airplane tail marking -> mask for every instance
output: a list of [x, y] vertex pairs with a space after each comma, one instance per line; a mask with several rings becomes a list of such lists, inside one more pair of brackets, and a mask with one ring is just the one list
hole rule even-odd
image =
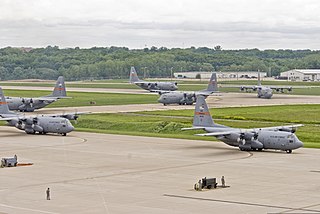
[[0, 86], [0, 114], [6, 114], [10, 113], [9, 109], [8, 104], [6, 101], [2, 88]]
[[51, 95], [48, 96], [52, 97], [66, 97], [66, 89], [65, 85], [64, 78], [63, 76], [59, 76], [57, 80], [56, 84], [53, 91]]
[[204, 96], [199, 95], [198, 97], [197, 95], [197, 101], [196, 101], [194, 117], [193, 122], [193, 126], [196, 127], [212, 127], [214, 126], [214, 122], [211, 116], [206, 102]]
[[130, 72], [130, 77], [129, 81], [130, 83], [139, 82], [140, 80], [138, 76], [134, 67], [132, 65]]

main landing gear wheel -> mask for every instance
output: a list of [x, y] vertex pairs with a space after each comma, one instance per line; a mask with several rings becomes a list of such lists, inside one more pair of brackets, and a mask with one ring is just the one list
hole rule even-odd
[[290, 150], [286, 150], [286, 153], [290, 154], [291, 152], [292, 154], [292, 150], [288, 149]]

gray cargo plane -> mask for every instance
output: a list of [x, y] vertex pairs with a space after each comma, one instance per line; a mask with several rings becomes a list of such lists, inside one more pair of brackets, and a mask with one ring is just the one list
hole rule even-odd
[[284, 93], [285, 89], [286, 90], [290, 92], [292, 91], [292, 87], [288, 86], [262, 86], [260, 78], [260, 72], [258, 72], [258, 85], [254, 86], [241, 86], [240, 89], [241, 91], [245, 91], [246, 90], [247, 92], [252, 90], [253, 91], [257, 91], [257, 97], [260, 98], [270, 99], [273, 95], [273, 90], [274, 90], [278, 92]]
[[184, 128], [181, 130], [203, 130], [208, 133], [202, 134], [196, 134], [202, 136], [213, 136], [230, 146], [239, 147], [240, 150], [256, 150], [269, 149], [282, 150], [291, 153], [295, 149], [299, 148], [303, 146], [303, 144], [297, 137], [294, 133], [297, 128], [303, 126], [302, 124], [272, 127], [259, 128], [247, 129], [233, 128], [226, 126], [214, 123], [205, 100], [203, 96], [198, 96], [196, 104], [192, 128]]
[[133, 84], [133, 83], [140, 87], [141, 88], [152, 92], [156, 90], [174, 91], [178, 89], [177, 84], [176, 82], [149, 82], [140, 80], [137, 75], [136, 71], [134, 67], [131, 67], [130, 73], [130, 77], [129, 82]]
[[10, 112], [5, 98], [3, 94], [2, 88], [0, 86], [0, 121], [7, 121], [9, 126], [13, 126], [21, 130], [23, 130], [28, 134], [34, 134], [37, 132], [40, 134], [53, 133], [57, 133], [66, 136], [66, 134], [74, 130], [74, 128], [68, 119], [72, 119], [76, 120], [78, 118], [78, 114], [60, 114], [54, 115], [28, 116], [20, 115], [14, 112]]
[[32, 98], [12, 97], [6, 97], [8, 104], [10, 110], [15, 110], [23, 112], [32, 112], [36, 109], [40, 109], [62, 98], [66, 98], [66, 90], [65, 88], [64, 77], [60, 75], [58, 79], [52, 93], [49, 95], [41, 97], [36, 98]]
[[198, 95], [202, 95], [206, 97], [213, 93], [218, 93], [217, 78], [215, 71], [211, 76], [210, 80], [206, 89], [194, 92], [188, 92], [176, 91], [172, 92], [166, 91], [158, 91], [158, 93], [162, 95], [159, 97], [158, 102], [163, 103], [163, 105], [171, 104], [188, 105], [192, 105], [195, 101], [196, 103], [196, 98]]

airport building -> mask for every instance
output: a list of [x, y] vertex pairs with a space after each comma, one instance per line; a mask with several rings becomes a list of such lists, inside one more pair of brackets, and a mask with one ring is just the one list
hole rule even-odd
[[290, 81], [320, 81], [320, 69], [295, 69], [291, 70], [284, 72], [281, 73], [280, 76], [281, 79], [286, 79]]
[[[217, 72], [217, 75], [218, 79], [254, 79], [258, 77], [258, 72], [256, 71], [245, 71], [227, 72], [223, 72], [219, 71], [221, 72]], [[210, 79], [212, 72], [194, 71], [192, 72], [175, 72], [174, 75], [175, 78], [179, 78], [196, 79]], [[267, 73], [265, 72], [260, 72], [260, 74], [262, 78], [267, 76]]]

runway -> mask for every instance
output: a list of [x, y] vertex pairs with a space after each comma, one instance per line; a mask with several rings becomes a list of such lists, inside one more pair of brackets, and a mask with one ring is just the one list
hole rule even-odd
[[[320, 150], [314, 149], [302, 149], [296, 150], [291, 154], [271, 151], [259, 152], [242, 152], [235, 148], [227, 146], [220, 142], [215, 142], [114, 135], [73, 132], [66, 137], [55, 135], [27, 135], [22, 132], [11, 127], [2, 127], [0, 132], [1, 142], [0, 152], [2, 157], [17, 155], [20, 163], [33, 163], [33, 165], [13, 168], [0, 168], [0, 213], [102, 213], [174, 213], [178, 214], [195, 213], [320, 213], [320, 198], [319, 191], [320, 167], [318, 162]], [[198, 192], [193, 190], [193, 185], [202, 177], [217, 177], [219, 184], [222, 174], [226, 179], [226, 183], [231, 188], [208, 190]], [[52, 201], [45, 200], [45, 189], [50, 186]]]
[[[102, 88], [81, 88], [71, 87], [67, 87], [67, 91], [76, 92], [88, 92], [107, 93], [116, 93], [135, 94], [150, 94], [159, 95], [156, 93], [152, 93], [148, 91], [141, 89], [140, 90], [137, 86], [137, 89], [122, 89]], [[52, 87], [32, 86], [3, 86], [2, 87], [5, 91], [6, 89], [15, 90], [29, 90], [48, 91], [52, 91], [53, 89], [53, 85]]]

